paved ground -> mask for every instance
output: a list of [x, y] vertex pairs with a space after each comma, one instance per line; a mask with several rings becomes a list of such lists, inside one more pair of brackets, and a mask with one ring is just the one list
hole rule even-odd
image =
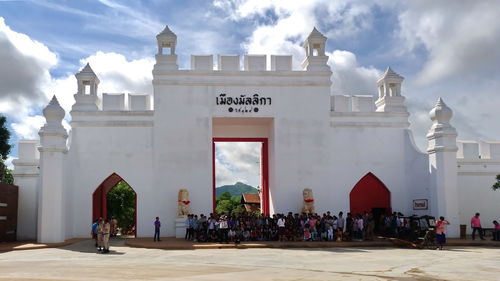
[[123, 241], [114, 241], [111, 254], [105, 255], [95, 253], [91, 240], [85, 240], [65, 247], [18, 251], [0, 253], [0, 280], [131, 280], [256, 280], [260, 281], [269, 280], [426, 280], [497, 280], [500, 273], [500, 249], [472, 247], [452, 248], [443, 251], [381, 248], [254, 249], [167, 250], [124, 247]]

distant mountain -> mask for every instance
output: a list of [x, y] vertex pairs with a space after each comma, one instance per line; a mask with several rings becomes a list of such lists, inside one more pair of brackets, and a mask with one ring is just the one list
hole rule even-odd
[[238, 182], [233, 185], [227, 185], [221, 186], [216, 188], [216, 196], [217, 198], [223, 193], [227, 191], [233, 196], [242, 197], [240, 196], [244, 193], [256, 194], [258, 193], [258, 189], [249, 185], [239, 182]]

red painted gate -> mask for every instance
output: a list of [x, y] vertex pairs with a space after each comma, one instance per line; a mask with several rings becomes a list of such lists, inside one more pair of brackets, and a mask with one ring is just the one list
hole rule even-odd
[[[94, 223], [98, 218], [102, 217], [103, 218], [107, 218], [107, 197], [108, 192], [114, 188], [120, 181], [126, 181], [117, 174], [113, 173], [101, 183], [98, 187], [94, 192], [92, 196], [93, 201], [92, 208], [93, 212], [92, 219]], [[134, 218], [134, 222], [136, 226], [136, 234], [137, 232], [137, 194], [133, 188], [127, 183], [133, 191], [135, 196], [135, 203], [134, 210], [135, 208]]]
[[376, 176], [369, 172], [360, 180], [358, 182], [350, 192], [350, 210], [351, 214], [362, 214], [365, 212], [370, 212], [374, 209], [385, 209], [387, 213], [391, 213], [391, 197], [390, 192], [387, 188]]

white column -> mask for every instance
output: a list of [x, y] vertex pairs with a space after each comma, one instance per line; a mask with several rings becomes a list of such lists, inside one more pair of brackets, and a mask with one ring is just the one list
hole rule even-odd
[[66, 144], [67, 134], [61, 123], [64, 116], [64, 111], [60, 106], [55, 96], [43, 112], [47, 122], [41, 129], [39, 133], [41, 144], [39, 148], [40, 156], [40, 177], [38, 189], [38, 214], [37, 239], [39, 243], [53, 243], [64, 242], [65, 238], [65, 231], [64, 222], [65, 218], [64, 199], [64, 160], [67, 149]]
[[427, 135], [428, 142], [429, 166], [431, 177], [431, 192], [430, 205], [432, 215], [439, 219], [440, 215], [450, 222], [448, 229], [448, 237], [459, 237], [459, 218], [458, 203], [457, 180], [457, 165], [456, 154], [458, 150], [456, 142], [457, 134], [455, 128], [451, 126], [449, 122], [452, 116], [452, 111], [440, 98], [435, 107], [431, 110], [430, 115], [433, 124]]

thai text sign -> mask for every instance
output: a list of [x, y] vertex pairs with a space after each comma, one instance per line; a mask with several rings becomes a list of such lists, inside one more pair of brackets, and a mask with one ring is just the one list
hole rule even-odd
[[259, 112], [259, 108], [262, 106], [267, 106], [272, 104], [272, 99], [269, 97], [260, 97], [258, 93], [251, 96], [249, 95], [243, 94], [237, 97], [232, 97], [228, 96], [224, 93], [222, 93], [216, 97], [216, 106], [227, 106], [228, 112], [247, 113], [255, 112], [255, 113]]
[[413, 200], [413, 210], [427, 210], [428, 208], [428, 200], [426, 199], [415, 199], [417, 200]]

